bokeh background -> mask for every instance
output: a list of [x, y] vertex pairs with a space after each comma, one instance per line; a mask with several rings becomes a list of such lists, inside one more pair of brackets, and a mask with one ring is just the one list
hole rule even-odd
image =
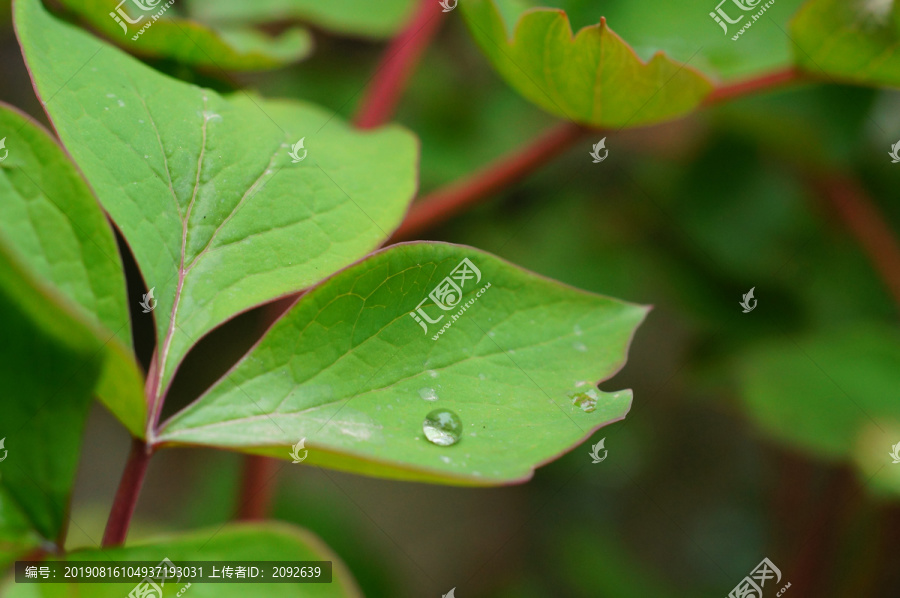
[[[891, 168], [885, 131], [900, 134], [900, 93], [843, 86], [807, 84], [717, 106], [667, 125], [608, 134], [609, 159], [584, 169], [593, 138], [589, 137], [524, 181], [420, 237], [471, 245], [574, 287], [656, 307], [637, 333], [626, 368], [601, 388], [634, 388], [634, 406], [626, 420], [603, 429], [518, 487], [467, 489], [369, 479], [305, 466], [280, 468], [272, 516], [313, 530], [346, 561], [367, 596], [404, 597], [438, 596], [456, 587], [456, 597], [613, 597], [618, 598], [724, 596], [766, 556], [780, 568], [790, 597], [900, 596], [900, 474], [890, 471], [889, 445], [900, 442], [897, 305], [828, 193], [841, 181], [854, 180], [896, 235], [900, 229], [900, 166]], [[427, 193], [528, 142], [557, 121], [514, 93], [492, 70], [459, 17], [447, 18], [412, 79], [395, 119], [415, 132], [422, 141], [421, 190]], [[152, 461], [129, 539], [223, 523], [234, 517], [244, 457], [221, 451], [180, 449], [160, 452]], [[175, 77], [224, 90], [245, 86], [267, 96], [308, 99], [350, 118], [386, 44], [315, 30], [316, 50], [305, 62], [272, 72], [222, 76], [163, 61], [149, 62]], [[123, 428], [98, 405], [89, 420], [72, 510], [68, 546], [98, 545], [131, 441]], [[265, 309], [243, 315], [212, 334], [187, 358], [166, 407], [171, 413], [195, 397], [239, 357], [267, 325]], [[10, 24], [8, 0], [0, 7], [0, 98], [48, 124], [32, 89]], [[136, 345], [145, 364], [152, 346], [153, 330], [136, 329]], [[134, 308], [144, 289], [132, 261], [128, 273]], [[593, 465], [587, 451], [603, 437], [610, 455]], [[753, 286], [759, 307], [745, 315], [737, 302]]]

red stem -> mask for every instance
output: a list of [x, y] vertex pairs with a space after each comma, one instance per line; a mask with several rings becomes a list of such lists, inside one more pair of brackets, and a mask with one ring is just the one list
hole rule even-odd
[[133, 439], [131, 451], [115, 497], [102, 542], [102, 547], [122, 545], [125, 540], [152, 453], [151, 449], [140, 439]]
[[247, 454], [244, 458], [244, 464], [239, 502], [236, 518], [240, 520], [262, 520], [268, 517], [276, 485], [273, 479], [279, 470], [279, 463], [273, 458]]
[[900, 244], [876, 205], [858, 183], [848, 177], [838, 176], [818, 176], [812, 183], [819, 193], [829, 201], [860, 245], [896, 302], [900, 307]]
[[766, 74], [762, 76], [717, 87], [704, 99], [704, 105], [711, 105], [779, 87], [802, 80], [803, 75], [798, 69], [791, 67], [786, 69]]
[[365, 93], [363, 100], [353, 123], [359, 128], [368, 129], [382, 125], [391, 119], [408, 80], [425, 49], [437, 31], [442, 19], [443, 14], [438, 0], [422, 0], [416, 13], [405, 29], [392, 40], [382, 57], [379, 65]]
[[404, 221], [392, 237], [391, 242], [408, 239], [464, 210], [477, 202], [498, 192], [524, 178], [534, 170], [564, 152], [588, 131], [582, 127], [568, 122], [559, 125], [547, 131], [523, 149], [497, 160], [486, 167], [463, 179], [433, 192], [412, 206]]

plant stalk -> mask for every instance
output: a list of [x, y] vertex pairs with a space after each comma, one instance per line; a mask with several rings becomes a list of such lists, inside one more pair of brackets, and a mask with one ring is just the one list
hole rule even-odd
[[527, 146], [499, 159], [469, 176], [435, 191], [413, 205], [402, 224], [394, 234], [390, 242], [395, 242], [412, 238], [429, 228], [448, 219], [484, 199], [523, 179], [536, 169], [565, 151], [585, 135], [588, 130], [578, 125], [566, 122], [547, 130]]
[[803, 73], [794, 67], [790, 67], [783, 70], [765, 74], [761, 76], [717, 87], [705, 98], [703, 104], [708, 106], [743, 97], [763, 91], [767, 91], [802, 81], [804, 77]]
[[408, 81], [414, 70], [422, 54], [436, 33], [442, 20], [443, 13], [438, 0], [422, 0], [413, 18], [403, 31], [392, 40], [383, 55], [374, 75], [369, 84], [354, 120], [355, 126], [361, 129], [368, 129], [380, 126], [391, 119]]
[[831, 204], [865, 253], [896, 303], [900, 308], [900, 243], [876, 205], [857, 181], [845, 176], [818, 176], [811, 184]]
[[102, 547], [117, 546], [124, 544], [152, 453], [152, 449], [142, 440], [135, 438], [132, 442], [132, 447], [113, 504], [102, 541]]
[[246, 455], [243, 460], [243, 469], [240, 495], [236, 518], [245, 521], [262, 520], [268, 518], [276, 485], [273, 479], [279, 470], [279, 463], [273, 458], [255, 455]]

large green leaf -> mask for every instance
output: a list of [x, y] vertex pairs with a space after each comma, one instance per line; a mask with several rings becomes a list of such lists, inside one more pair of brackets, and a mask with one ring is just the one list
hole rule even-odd
[[[743, 399], [748, 413], [761, 428], [782, 442], [831, 460], [866, 460], [868, 473], [888, 474], [891, 446], [900, 441], [896, 434], [900, 427], [900, 403], [897, 398], [900, 387], [900, 339], [895, 332], [863, 326], [851, 331], [826, 334], [796, 342], [788, 340], [758, 348], [741, 360]], [[877, 460], [877, 467], [873, 467], [872, 459]]]
[[375, 38], [389, 37], [398, 31], [410, 17], [415, 4], [415, 0], [384, 0], [377, 2], [366, 0], [331, 0], [327, 2], [316, 0], [257, 0], [250, 2], [243, 0], [188, 0], [189, 12], [201, 20], [231, 23], [265, 23], [290, 19], [298, 19], [335, 32]]
[[[131, 246], [148, 286], [155, 288], [159, 306], [155, 309], [160, 377], [154, 396], [165, 390], [185, 353], [203, 334], [245, 309], [311, 285], [364, 255], [383, 240], [399, 223], [416, 188], [417, 143], [412, 135], [397, 126], [360, 134], [319, 108], [306, 104], [253, 98], [242, 93], [228, 98], [162, 75], [129, 56], [50, 16], [36, 0], [23, 0], [14, 7], [17, 31], [38, 91], [62, 139]], [[306, 160], [292, 164], [291, 145], [305, 138]]]
[[[199, 22], [178, 17], [166, 0], [144, 0], [143, 5], [150, 9], [144, 11], [135, 3], [126, 0], [124, 4], [119, 5], [111, 0], [61, 0], [66, 7], [82, 16], [94, 28], [129, 51], [142, 56], [166, 58], [201, 67], [231, 70], [260, 70], [276, 68], [305, 57], [312, 49], [312, 40], [309, 32], [301, 28], [289, 29], [275, 39], [249, 28], [236, 27], [225, 29], [213, 29]], [[160, 13], [161, 17], [154, 22], [153, 17]], [[118, 11], [124, 12], [126, 19]]]
[[605, 21], [582, 29], [574, 37], [567, 13], [553, 9], [536, 9], [522, 12], [524, 7], [509, 0], [469, 0], [459, 3], [475, 39], [504, 79], [527, 98], [553, 114], [579, 123], [600, 127], [639, 126], [678, 117], [696, 108], [713, 87], [711, 81], [691, 66], [677, 63], [661, 53], [656, 53], [646, 62], [642, 61], [622, 38], [611, 30]]
[[55, 540], [63, 527], [70, 493], [76, 471], [82, 433], [92, 394], [103, 367], [103, 344], [111, 339], [98, 337], [99, 327], [86, 323], [68, 301], [26, 271], [24, 263], [0, 239], [0, 321], [4, 324], [0, 348], [0, 386], [3, 390], [2, 417], [0, 421], [0, 440], [4, 441], [0, 454], [0, 545], [0, 557], [28, 544], [33, 537], [25, 532], [24, 521], [47, 540]]
[[[123, 548], [88, 549], [69, 553], [64, 560], [81, 561], [148, 561], [159, 562], [167, 558], [176, 566], [186, 561], [332, 561], [332, 583], [213, 583], [193, 582], [183, 595], [201, 598], [242, 598], [248, 596], [264, 596], [268, 598], [346, 598], [362, 596], [351, 574], [339, 558], [319, 538], [304, 530], [280, 523], [245, 525], [232, 524], [224, 527], [206, 529], [165, 537]], [[129, 595], [136, 583], [46, 584], [15, 584], [10, 580], [3, 595], [9, 598], [61, 598], [65, 596], [90, 596], [94, 598], [119, 598]], [[188, 583], [170, 579], [165, 585], [166, 596], [171, 597], [186, 587]]]
[[[478, 250], [454, 245], [416, 243], [388, 248], [341, 272], [306, 295], [221, 382], [163, 426], [159, 442], [217, 446], [289, 459], [289, 447], [305, 437], [309, 463], [375, 476], [471, 485], [484, 485], [527, 480], [535, 468], [584, 440], [593, 430], [624, 417], [630, 406], [632, 392], [600, 393], [591, 381], [608, 378], [624, 365], [629, 340], [646, 313], [646, 308], [572, 289], [524, 271]], [[425, 330], [409, 315], [465, 257], [480, 271], [481, 281], [468, 280], [459, 306], [475, 301], [442, 335], [437, 329], [452, 321], [458, 310], [443, 311], [429, 299], [423, 308], [432, 320], [444, 312], [443, 320]], [[459, 443], [445, 448], [432, 444], [423, 436], [423, 419], [434, 409], [450, 409], [462, 419], [463, 433]]]
[[796, 61], [804, 69], [816, 75], [869, 85], [900, 86], [900, 28], [894, 19], [894, 12], [900, 13], [895, 2], [888, 1], [874, 2], [870, 0], [810, 0], [797, 15], [791, 25], [792, 36], [796, 44]]
[[113, 336], [104, 346], [105, 368], [95, 393], [125, 424], [133, 434], [142, 434], [147, 411], [141, 374], [131, 351], [131, 323], [127, 306], [123, 267], [112, 231], [96, 200], [68, 157], [45, 131], [22, 114], [0, 104], [0, 126], [9, 155], [0, 165], [0, 236], [34, 274], [68, 298], [83, 319], [105, 328], [104, 339]]

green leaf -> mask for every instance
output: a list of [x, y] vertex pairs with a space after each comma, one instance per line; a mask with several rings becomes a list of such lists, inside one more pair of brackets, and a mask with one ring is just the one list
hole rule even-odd
[[[762, 429], [781, 442], [830, 460], [850, 461], [858, 452], [875, 454], [882, 465], [890, 464], [890, 447], [900, 439], [889, 432], [900, 429], [900, 408], [895, 393], [900, 386], [900, 342], [895, 333], [875, 327], [858, 326], [853, 331], [833, 332], [796, 342], [788, 341], [758, 347], [741, 361], [741, 378], [744, 404], [749, 415]], [[880, 452], [872, 450], [873, 443], [880, 444]]]
[[791, 24], [791, 33], [796, 43], [796, 61], [800, 67], [814, 74], [861, 84], [877, 86], [900, 86], [900, 29], [894, 19], [895, 2], [873, 2], [865, 0], [811, 0], [805, 4]]
[[[87, 549], [71, 552], [62, 560], [79, 561], [125, 561], [134, 560], [159, 562], [167, 558], [176, 566], [185, 561], [332, 561], [332, 583], [192, 583], [185, 594], [199, 598], [238, 598], [248, 596], [263, 596], [270, 598], [353, 598], [362, 596], [351, 574], [339, 558], [318, 538], [309, 532], [281, 523], [235, 524], [164, 537], [124, 548]], [[3, 595], [9, 598], [50, 598], [85, 595], [83, 584], [15, 584], [10, 580]], [[129, 594], [137, 584], [132, 583], [91, 583], [89, 594], [92, 598], [120, 598]], [[180, 591], [187, 586], [187, 582], [175, 583], [174, 592]], [[165, 586], [166, 596], [174, 596], [169, 587], [174, 582], [170, 581]]]
[[508, 0], [470, 0], [459, 3], [473, 36], [503, 78], [523, 96], [555, 115], [583, 124], [599, 127], [640, 126], [678, 117], [695, 109], [712, 89], [712, 82], [693, 67], [678, 63], [657, 52], [646, 62], [641, 60], [628, 45], [601, 20], [599, 24], [583, 28], [574, 37], [567, 14], [561, 10], [538, 9], [522, 12], [522, 6]]
[[[275, 39], [247, 27], [236, 27], [224, 29], [213, 29], [199, 22], [178, 17], [170, 5], [176, 0], [145, 0], [144, 5], [152, 8], [146, 12], [130, 1], [121, 5], [107, 0], [62, 0], [62, 4], [85, 19], [93, 27], [128, 51], [141, 56], [171, 59], [190, 65], [228, 70], [262, 70], [278, 68], [306, 57], [312, 49], [311, 35], [304, 28], [290, 28]], [[152, 20], [155, 15], [161, 15], [157, 21]], [[124, 18], [117, 10], [126, 13]]]
[[[229, 97], [166, 77], [127, 55], [48, 15], [37, 0], [23, 0], [15, 5], [17, 31], [37, 88], [63, 141], [132, 248], [148, 287], [155, 288], [158, 304], [155, 310], [160, 378], [153, 397], [164, 391], [189, 348], [215, 326], [253, 306], [310, 286], [366, 254], [384, 240], [400, 222], [416, 188], [417, 142], [412, 135], [398, 126], [358, 133], [322, 109], [304, 103], [265, 100], [242, 93]], [[288, 152], [299, 139], [305, 138], [304, 160], [294, 164]]]
[[143, 433], [146, 415], [142, 377], [131, 351], [132, 341], [123, 267], [112, 230], [91, 191], [57, 143], [42, 128], [14, 109], [0, 104], [0, 130], [4, 136], [8, 156], [0, 165], [0, 237], [34, 275], [66, 297], [82, 319], [106, 330], [98, 334], [108, 342], [103, 346], [106, 365], [95, 393], [135, 436]]
[[[21, 556], [33, 550], [41, 545], [42, 539], [30, 524], [26, 516], [16, 504], [14, 500], [0, 483], [0, 568], [5, 567]], [[2, 476], [2, 467], [0, 467], [0, 476]]]
[[347, 34], [373, 38], [384, 38], [392, 36], [409, 20], [416, 3], [412, 0], [384, 0], [377, 2], [366, 0], [332, 0], [325, 2], [314, 0], [256, 0], [252, 3], [241, 0], [188, 0], [188, 11], [202, 21], [232, 23], [266, 23], [291, 19], [298, 19], [340, 34]]
[[47, 540], [55, 539], [63, 527], [70, 493], [76, 471], [82, 433], [93, 390], [103, 368], [103, 344], [109, 340], [98, 337], [96, 328], [84, 322], [80, 314], [64, 299], [27, 272], [24, 264], [0, 240], [0, 319], [3, 323], [2, 354], [0, 360], [0, 385], [4, 395], [0, 433], [3, 446], [0, 452], [0, 555], [8, 549], [7, 542], [17, 547], [23, 540], [23, 519]]
[[[590, 381], [609, 378], [622, 367], [633, 332], [645, 316], [646, 308], [579, 291], [533, 275], [478, 250], [453, 245], [417, 243], [390, 247], [341, 272], [304, 296], [233, 370], [211, 390], [164, 425], [158, 442], [216, 446], [288, 459], [290, 446], [305, 437], [309, 463], [375, 476], [466, 485], [486, 485], [527, 480], [535, 468], [585, 440], [593, 430], [624, 417], [630, 406], [632, 392], [601, 393]], [[480, 271], [481, 281], [468, 280], [460, 306], [475, 301], [442, 335], [438, 326], [450, 323], [459, 310], [443, 311], [429, 299], [423, 308], [433, 320], [443, 312], [444, 318], [426, 331], [409, 315], [465, 257]], [[450, 409], [462, 419], [462, 439], [453, 446], [438, 447], [423, 438], [423, 419], [434, 409]]]

